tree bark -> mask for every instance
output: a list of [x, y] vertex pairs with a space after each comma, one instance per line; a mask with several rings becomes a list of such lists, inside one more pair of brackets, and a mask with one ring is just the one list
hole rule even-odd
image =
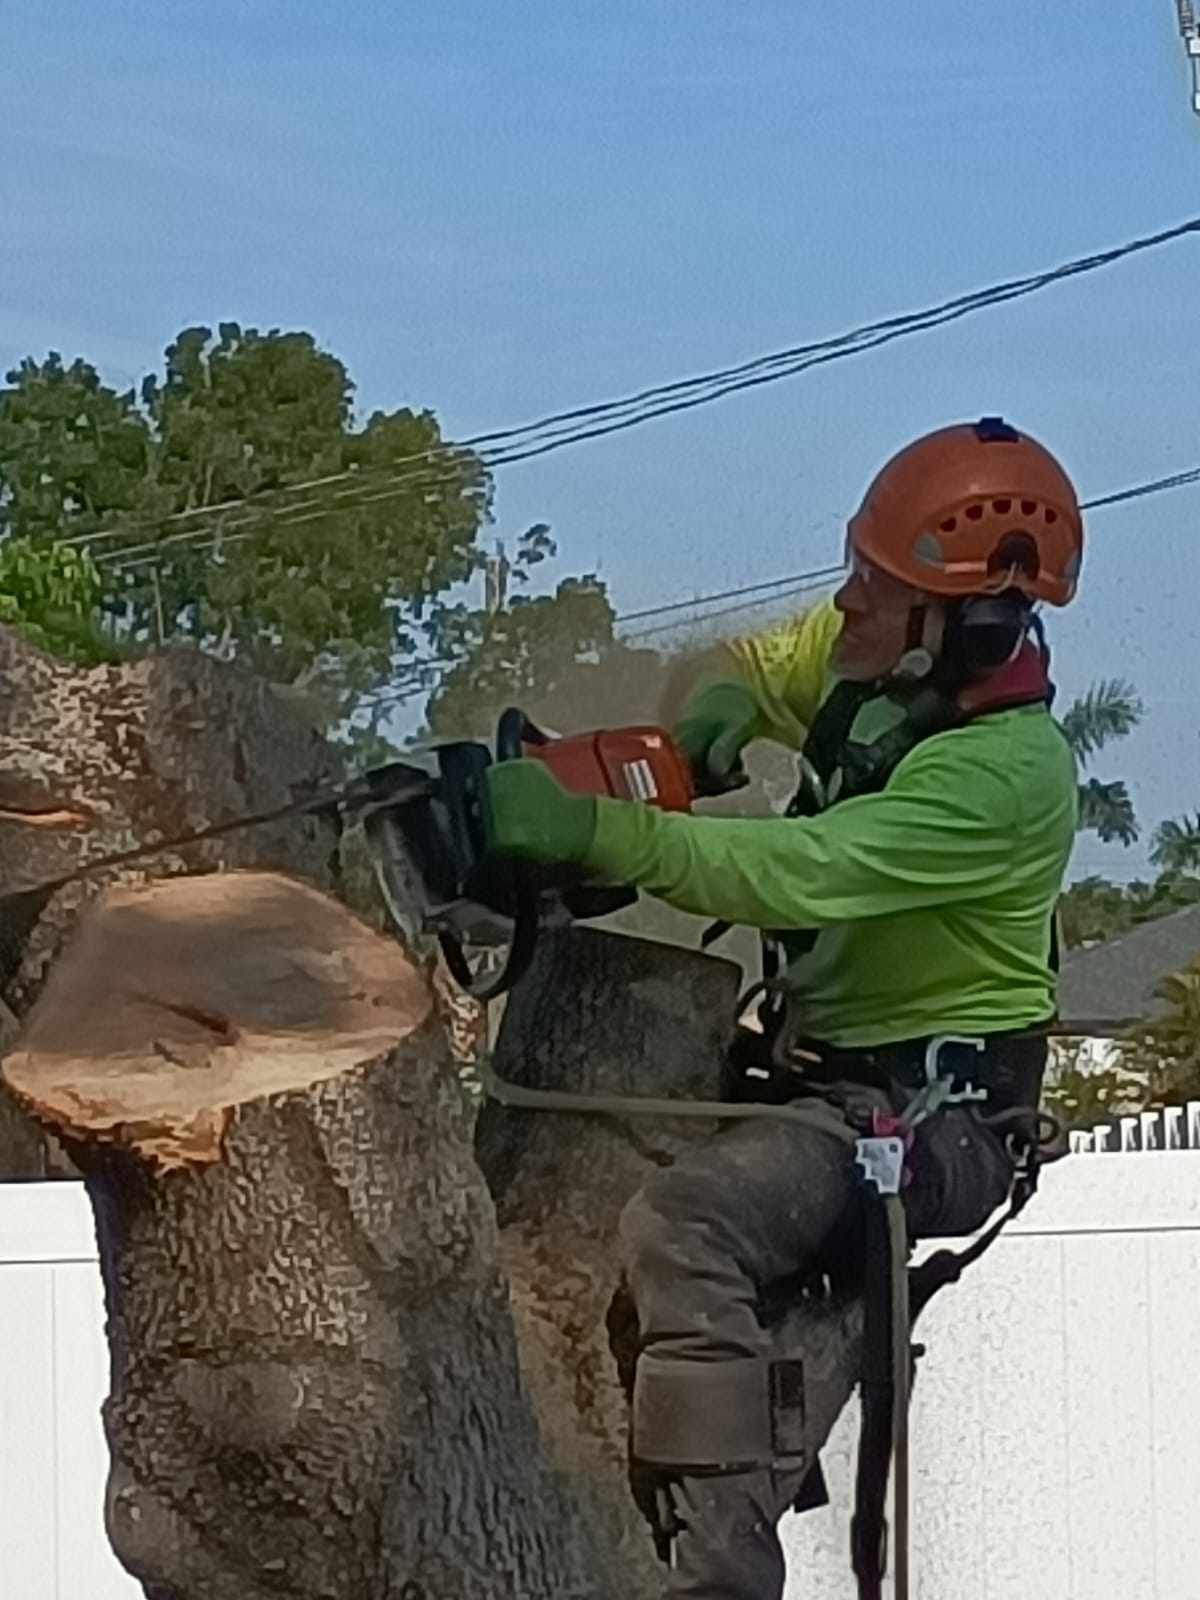
[[[3, 1072], [20, 1113], [10, 1119], [36, 1168], [27, 1113], [61, 1139], [84, 1172], [96, 1214], [109, 1315], [113, 1383], [104, 1414], [113, 1458], [107, 1516], [114, 1548], [155, 1600], [475, 1600], [646, 1600], [661, 1593], [662, 1575], [625, 1487], [624, 1405], [604, 1326], [616, 1281], [615, 1222], [645, 1174], [709, 1131], [709, 1123], [508, 1112], [490, 1105], [479, 1120], [477, 1154], [502, 1211], [503, 1233], [471, 1150], [471, 1112], [421, 980], [399, 947], [317, 892], [342, 886], [337, 824], [302, 817], [168, 853], [46, 894], [29, 887], [105, 854], [326, 790], [340, 777], [333, 753], [250, 676], [190, 651], [168, 652], [124, 667], [72, 673], [0, 631], [0, 997], [26, 1029]], [[506, 1009], [496, 1065], [503, 1074], [540, 1086], [692, 1098], [714, 1097], [740, 974], [735, 966], [695, 952], [591, 930], [553, 933]], [[855, 1348], [853, 1326], [808, 1330], [813, 1358], [842, 1370]], [[475, 1047], [479, 1019], [452, 1006], [464, 1057]]]
[[[33, 1004], [79, 914], [108, 883], [144, 883], [154, 877], [235, 867], [273, 867], [328, 888], [338, 885], [340, 828], [334, 818], [300, 817], [159, 854], [136, 866], [111, 869], [49, 893], [32, 887], [104, 856], [328, 790], [342, 774], [332, 748], [282, 704], [271, 688], [240, 669], [188, 649], [170, 649], [131, 663], [80, 671], [48, 656], [0, 627], [0, 936], [0, 1001], [21, 1019]], [[42, 1133], [7, 1101], [0, 1117], [0, 1178], [40, 1175], [48, 1166]]]
[[[495, 1199], [501, 1226], [501, 1258], [510, 1282], [523, 1366], [551, 1460], [566, 1477], [613, 1563], [619, 1563], [623, 1600], [661, 1595], [663, 1572], [627, 1487], [625, 1402], [605, 1327], [619, 1274], [615, 1232], [622, 1207], [656, 1164], [668, 1164], [683, 1147], [713, 1132], [715, 1123], [515, 1110], [489, 1102], [480, 1110], [475, 1153]], [[586, 928], [564, 927], [543, 934], [531, 967], [508, 997], [492, 1063], [498, 1074], [526, 1087], [701, 1099], [717, 1097], [722, 1053], [731, 1029], [740, 974], [735, 966], [700, 953]]]
[[[636, 1328], [618, 1290], [617, 1224], [624, 1205], [655, 1166], [668, 1165], [689, 1145], [716, 1132], [716, 1121], [608, 1116], [510, 1109], [486, 1103], [477, 1124], [476, 1153], [498, 1206], [502, 1260], [511, 1284], [522, 1362], [551, 1460], [564, 1475], [613, 1559], [620, 1559], [625, 1600], [658, 1600], [664, 1573], [628, 1488], [627, 1385], [636, 1353]], [[496, 1073], [524, 1087], [711, 1101], [720, 1097], [721, 1062], [732, 1032], [740, 966], [704, 953], [587, 928], [567, 927], [542, 936], [532, 967], [510, 995], [496, 1044]], [[773, 1327], [780, 1354], [802, 1355], [811, 1387], [809, 1422], [814, 1458], [858, 1380], [863, 1315], [858, 1299], [813, 1297], [784, 1310]]]
[[491, 1202], [471, 1156], [467, 1110], [424, 982], [396, 945], [311, 888], [272, 874], [232, 873], [105, 891], [53, 972], [4, 1071], [20, 1100], [69, 1139], [94, 1205], [108, 1308], [112, 1379], [104, 1417], [112, 1458], [106, 1517], [116, 1554], [155, 1600], [568, 1600], [615, 1600], [621, 1595], [562, 1482], [546, 1465], [519, 1369]]
[[[47, 1171], [47, 1157], [44, 1138], [35, 1120], [21, 1109], [14, 1099], [0, 1091], [0, 1181], [44, 1178]], [[20, 1032], [20, 1025], [14, 1013], [0, 1000], [0, 1059], [10, 1049]]]

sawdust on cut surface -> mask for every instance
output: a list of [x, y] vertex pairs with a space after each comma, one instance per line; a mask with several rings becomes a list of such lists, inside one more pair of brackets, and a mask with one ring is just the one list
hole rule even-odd
[[274, 873], [242, 871], [166, 879], [140, 886], [110, 887], [89, 908], [31, 1012], [3, 1071], [9, 1086], [32, 1113], [70, 1137], [131, 1145], [160, 1168], [219, 1161], [224, 1131], [237, 1106], [263, 1097], [296, 1091], [378, 1059], [425, 1022], [432, 1004], [428, 984], [395, 942], [374, 931], [336, 901], [299, 881]]

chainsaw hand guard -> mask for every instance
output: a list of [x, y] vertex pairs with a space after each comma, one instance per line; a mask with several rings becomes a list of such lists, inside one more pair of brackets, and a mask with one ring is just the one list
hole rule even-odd
[[[576, 869], [534, 867], [488, 853], [485, 774], [493, 758], [483, 743], [463, 741], [442, 745], [433, 752], [433, 771], [394, 762], [367, 775], [371, 795], [362, 815], [385, 905], [400, 935], [411, 943], [422, 933], [435, 933], [455, 982], [475, 998], [486, 1001], [507, 992], [529, 965], [540, 926], [553, 921], [589, 919], [611, 913], [636, 899], [636, 889], [583, 884]], [[499, 718], [495, 760], [542, 759], [567, 791], [640, 801], [670, 810], [689, 811], [693, 792], [686, 763], [665, 732], [654, 728], [633, 728], [557, 739], [538, 729], [518, 708], [510, 708]], [[507, 953], [476, 971], [467, 949], [496, 956], [507, 947]]]

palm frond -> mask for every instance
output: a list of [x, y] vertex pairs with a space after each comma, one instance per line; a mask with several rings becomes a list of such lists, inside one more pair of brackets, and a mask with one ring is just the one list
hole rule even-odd
[[1162, 822], [1155, 830], [1151, 842], [1150, 858], [1153, 864], [1165, 870], [1179, 872], [1200, 869], [1200, 813]]
[[1144, 716], [1144, 705], [1132, 686], [1122, 678], [1095, 682], [1085, 694], [1074, 701], [1060, 720], [1060, 726], [1077, 759], [1084, 765], [1105, 745], [1128, 734]]
[[1127, 846], [1136, 842], [1139, 832], [1132, 801], [1125, 783], [1119, 780], [1106, 784], [1093, 777], [1079, 786], [1079, 829], [1089, 831], [1094, 831], [1104, 843], [1118, 841]]

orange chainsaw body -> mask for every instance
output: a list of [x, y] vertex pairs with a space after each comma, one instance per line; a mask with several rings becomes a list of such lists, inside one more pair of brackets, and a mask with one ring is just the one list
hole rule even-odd
[[644, 803], [666, 811], [689, 812], [695, 797], [689, 764], [664, 729], [648, 725], [592, 732], [523, 745], [524, 755], [544, 762], [564, 788], [573, 793], [597, 795]]

